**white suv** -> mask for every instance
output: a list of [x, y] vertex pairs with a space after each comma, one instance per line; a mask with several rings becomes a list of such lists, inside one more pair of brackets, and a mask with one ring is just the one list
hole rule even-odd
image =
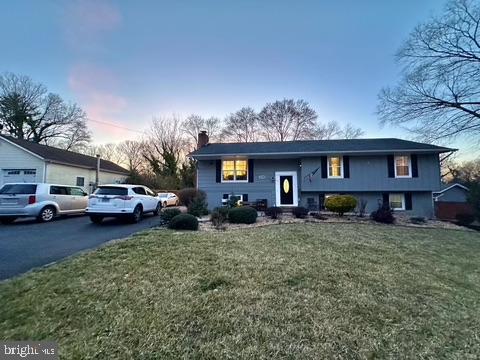
[[86, 214], [90, 217], [91, 221], [98, 224], [102, 222], [103, 218], [108, 217], [123, 217], [128, 218], [131, 222], [136, 222], [140, 221], [144, 213], [152, 212], [156, 217], [161, 210], [162, 204], [160, 198], [150, 189], [141, 185], [127, 185], [114, 184], [110, 185], [100, 185], [89, 198]]

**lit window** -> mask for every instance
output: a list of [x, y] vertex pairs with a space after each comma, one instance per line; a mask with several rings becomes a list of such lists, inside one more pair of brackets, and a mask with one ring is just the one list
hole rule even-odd
[[342, 157], [338, 156], [328, 157], [328, 177], [331, 178], [342, 178], [343, 176], [343, 168], [342, 164], [343, 160]]
[[411, 167], [410, 157], [405, 155], [406, 156], [395, 156], [395, 177], [410, 177], [411, 175], [410, 167]]
[[224, 182], [233, 181], [248, 181], [248, 160], [224, 160], [222, 163], [222, 178]]
[[402, 194], [389, 194], [389, 202], [391, 209], [396, 210], [405, 210], [405, 202], [404, 195]]

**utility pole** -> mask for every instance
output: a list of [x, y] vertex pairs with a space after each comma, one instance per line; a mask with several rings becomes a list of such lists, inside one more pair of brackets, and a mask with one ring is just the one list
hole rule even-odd
[[100, 164], [100, 154], [98, 154], [96, 155], [97, 161], [96, 169], [95, 182], [95, 189], [97, 189], [99, 184], [99, 180]]

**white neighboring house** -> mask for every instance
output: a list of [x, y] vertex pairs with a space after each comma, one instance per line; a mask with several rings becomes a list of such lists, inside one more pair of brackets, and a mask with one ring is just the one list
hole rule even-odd
[[[4, 183], [19, 182], [42, 182], [78, 186], [82, 187], [89, 193], [93, 190], [96, 174], [97, 158], [61, 149], [14, 138], [9, 136], [0, 135], [0, 188]], [[128, 177], [128, 171], [115, 163], [100, 159], [99, 184], [121, 183]]]

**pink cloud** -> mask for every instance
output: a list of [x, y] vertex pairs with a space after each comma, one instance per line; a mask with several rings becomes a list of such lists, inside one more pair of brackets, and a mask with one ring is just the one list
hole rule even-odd
[[105, 135], [124, 138], [128, 135], [128, 131], [123, 129], [103, 124], [98, 122], [114, 123], [119, 125], [118, 120], [124, 112], [127, 106], [127, 100], [122, 96], [118, 94], [118, 80], [114, 73], [104, 68], [87, 64], [77, 64], [71, 68], [68, 79], [68, 84], [81, 106], [87, 113], [88, 118], [92, 120], [89, 125], [94, 131], [96, 136], [105, 137]]

